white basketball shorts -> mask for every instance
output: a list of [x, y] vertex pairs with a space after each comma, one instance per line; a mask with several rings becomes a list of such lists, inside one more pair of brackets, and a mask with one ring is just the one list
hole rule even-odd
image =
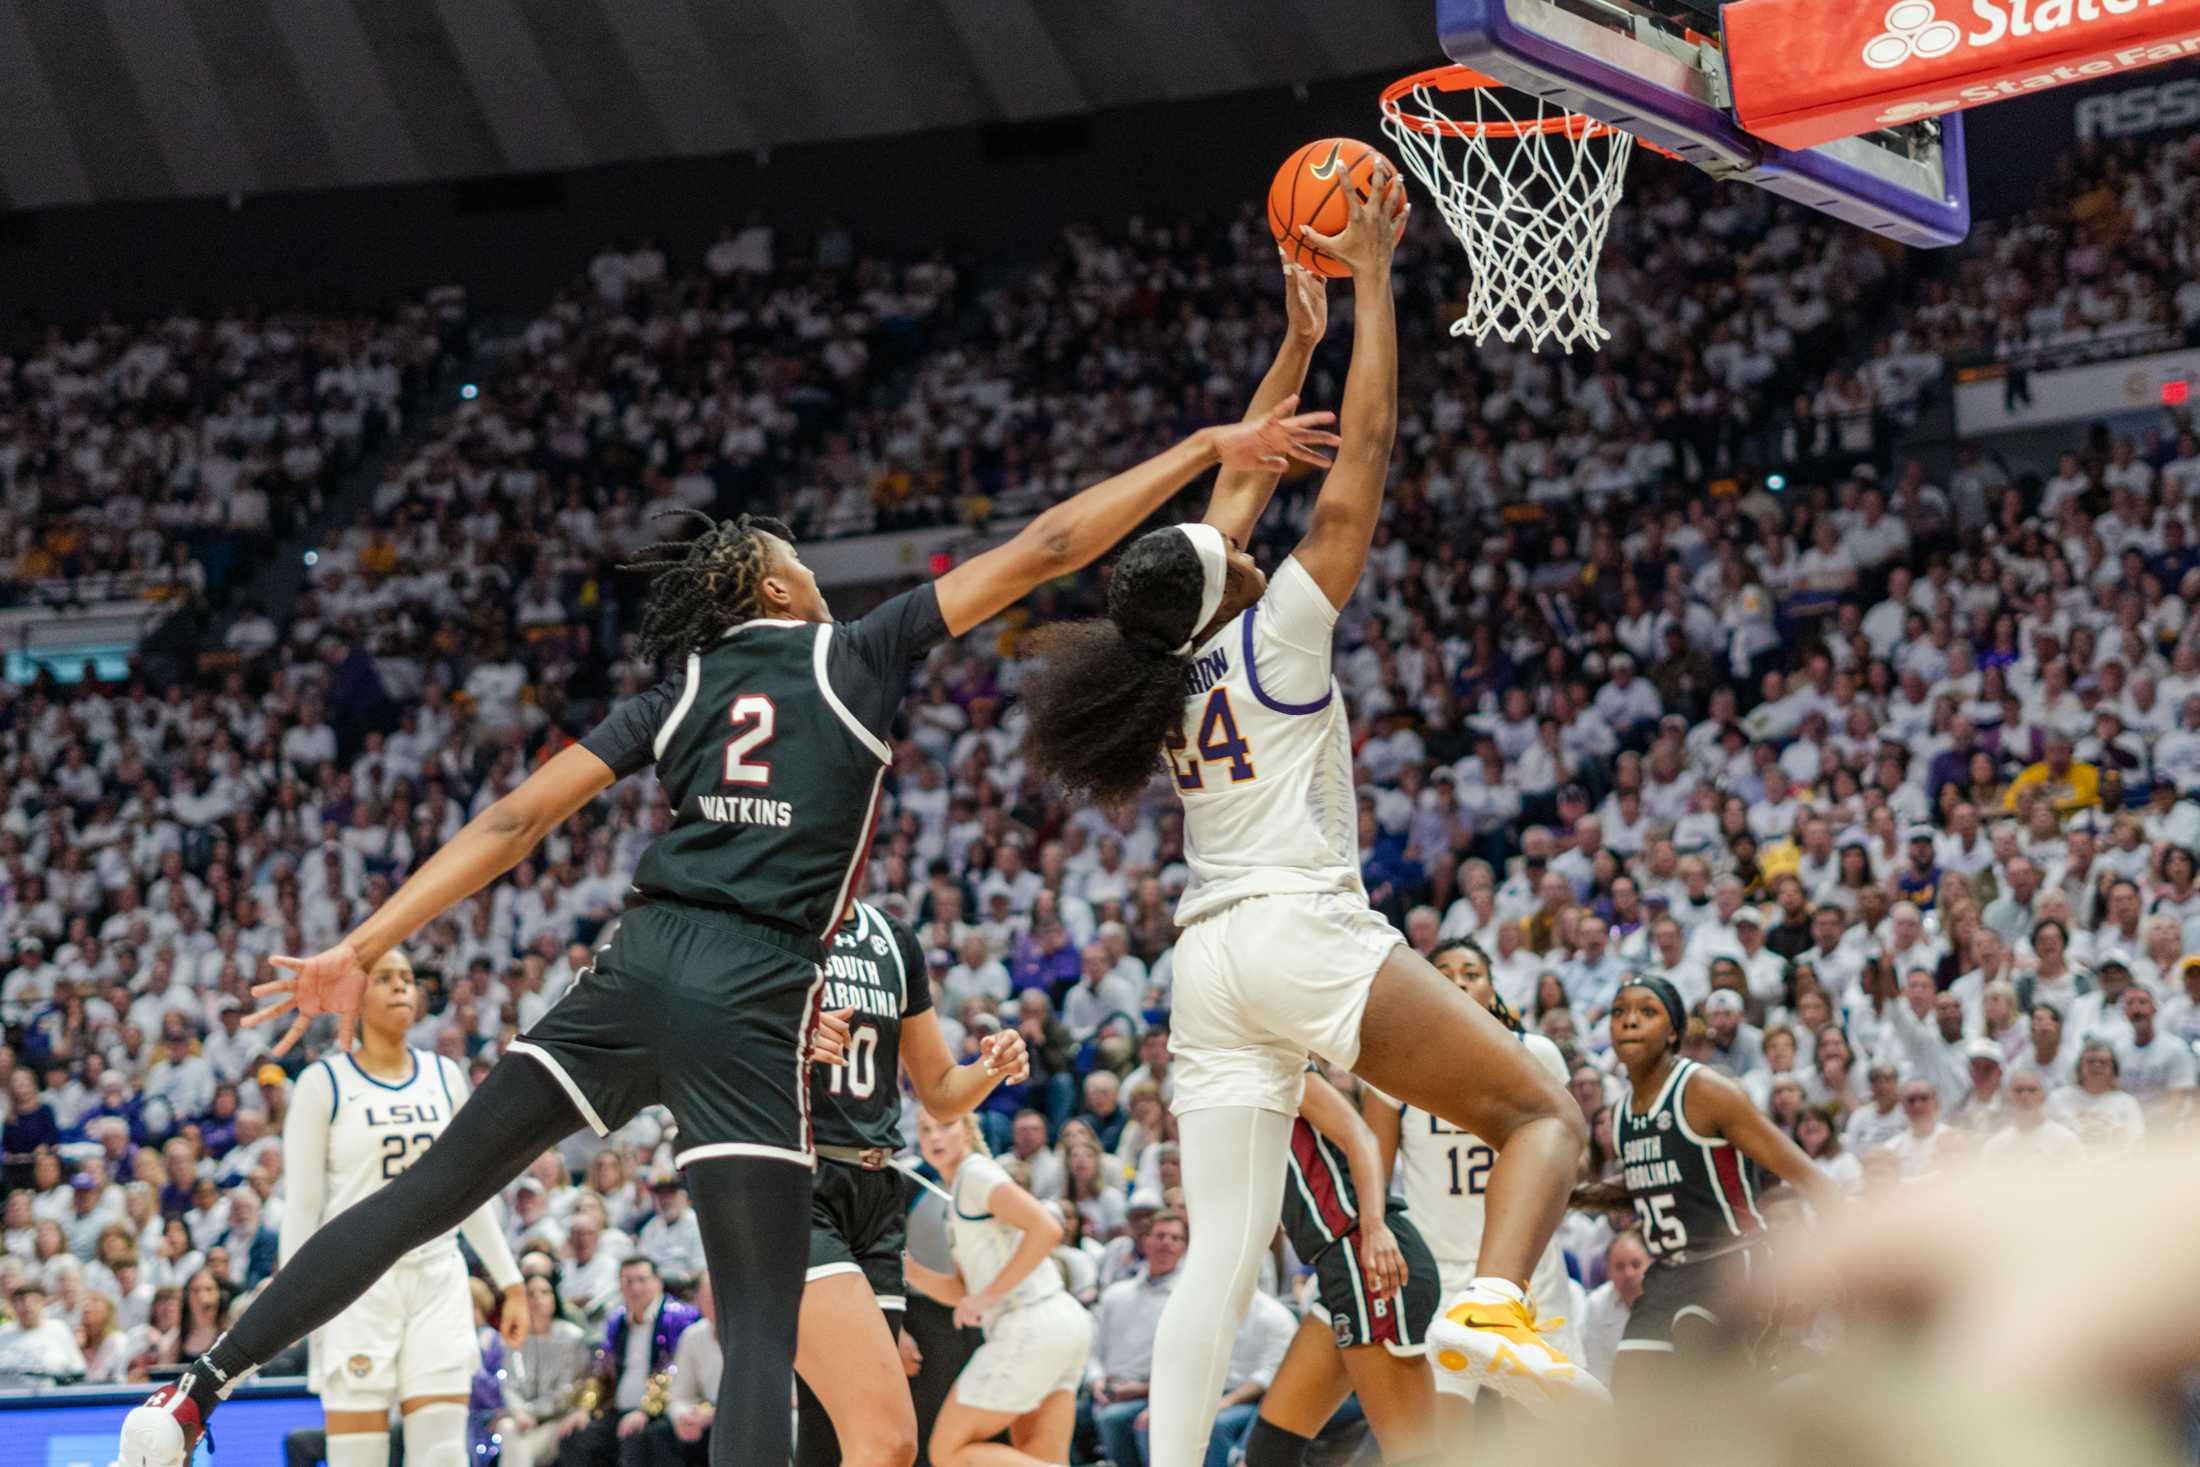
[[988, 1328], [985, 1341], [966, 1364], [953, 1387], [956, 1398], [974, 1410], [1019, 1415], [1035, 1410], [1054, 1392], [1076, 1393], [1082, 1381], [1093, 1336], [1092, 1316], [1069, 1294], [1055, 1294], [1003, 1314]]
[[434, 1396], [468, 1397], [481, 1361], [466, 1270], [454, 1243], [448, 1254], [427, 1260], [400, 1262], [312, 1338], [308, 1376], [326, 1411], [385, 1411], [391, 1402]]
[[1358, 1062], [1360, 1023], [1374, 975], [1404, 939], [1390, 923], [1355, 894], [1254, 896], [1237, 902], [1183, 929], [1174, 957], [1171, 1049], [1177, 1063], [1172, 1109], [1177, 1113], [1226, 1106], [1250, 1106], [1295, 1116], [1299, 1108], [1308, 1054], [1348, 1069]]

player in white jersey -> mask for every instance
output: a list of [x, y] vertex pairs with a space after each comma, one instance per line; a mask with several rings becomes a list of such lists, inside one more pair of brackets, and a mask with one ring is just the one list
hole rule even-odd
[[[469, 1459], [466, 1403], [480, 1359], [466, 1265], [451, 1232], [411, 1250], [341, 1314], [309, 1338], [309, 1379], [324, 1405], [328, 1467], [385, 1467], [389, 1456], [388, 1415], [394, 1401], [403, 1413], [405, 1459], [418, 1467], [463, 1467]], [[361, 1015], [361, 1043], [355, 1051], [336, 1051], [306, 1068], [297, 1081], [283, 1135], [286, 1201], [280, 1234], [280, 1260], [285, 1265], [322, 1223], [376, 1191], [402, 1172], [439, 1136], [467, 1092], [464, 1074], [448, 1058], [405, 1046], [405, 1035], [417, 1017], [417, 991], [410, 961], [394, 949], [374, 965]], [[503, 1291], [503, 1318], [508, 1335], [526, 1308], [522, 1283], [492, 1199], [458, 1229]]]
[[[1253, 470], [1220, 475], [1203, 523], [1147, 533], [1115, 565], [1105, 617], [1049, 631], [1027, 689], [1030, 761], [1077, 796], [1106, 806], [1137, 798], [1164, 757], [1185, 808], [1185, 854], [1194, 879], [1179, 904], [1171, 1042], [1187, 1204], [1200, 1224], [1157, 1334], [1151, 1414], [1152, 1467], [1193, 1467], [1202, 1457], [1227, 1365], [1232, 1323], [1243, 1315], [1280, 1212], [1287, 1146], [1310, 1052], [1495, 1143], [1480, 1279], [1429, 1330], [1438, 1368], [1473, 1371], [1509, 1393], [1536, 1400], [1602, 1388], [1537, 1333], [1524, 1286], [1562, 1214], [1588, 1130], [1578, 1108], [1494, 1018], [1443, 980], [1369, 904], [1361, 881], [1347, 716], [1330, 669], [1334, 622], [1357, 588], [1382, 503], [1396, 417], [1396, 337], [1389, 264], [1406, 204], [1396, 179], [1379, 178], [1366, 199], [1343, 187], [1352, 217], [1343, 234], [1314, 242], [1353, 273], [1354, 345], [1341, 416], [1342, 443], [1296, 550], [1267, 581], [1243, 549], [1277, 479]], [[1311, 343], [1285, 346], [1252, 403], [1256, 415], [1286, 402], [1302, 377]]]
[[[1485, 1221], [1485, 1189], [1497, 1152], [1480, 1138], [1420, 1108], [1402, 1104], [1369, 1086], [1362, 1086], [1361, 1113], [1378, 1139], [1387, 1176], [1394, 1165], [1402, 1176], [1407, 1207], [1436, 1260], [1446, 1298], [1469, 1289], [1477, 1273]], [[1546, 1245], [1528, 1281], [1540, 1325], [1569, 1359], [1583, 1360], [1579, 1301], [1566, 1269], [1563, 1251], [1555, 1239]], [[1496, 994], [1486, 953], [1464, 939], [1443, 942], [1429, 954], [1432, 965], [1470, 998], [1516, 1029], [1518, 1023]], [[1480, 1388], [1471, 1376], [1437, 1372], [1440, 1432], [1448, 1443], [1460, 1445], [1469, 1426], [1468, 1407]], [[1519, 1039], [1538, 1064], [1562, 1085], [1568, 1076], [1559, 1047], [1543, 1035], [1522, 1032]]]
[[[1065, 1289], [1051, 1256], [1063, 1233], [1055, 1216], [988, 1155], [972, 1115], [943, 1121], [920, 1109], [917, 1122], [919, 1152], [941, 1175], [951, 1196], [950, 1231], [956, 1271], [946, 1275], [908, 1259], [905, 1266], [910, 1283], [953, 1310], [956, 1325], [983, 1328], [986, 1341], [965, 1365], [938, 1417], [929, 1442], [929, 1459], [939, 1467], [969, 1467], [973, 1463], [1066, 1463], [1075, 1419], [1075, 1401], [1091, 1345], [1092, 1318]], [[989, 1443], [1005, 1430], [1013, 1446], [1006, 1449]]]

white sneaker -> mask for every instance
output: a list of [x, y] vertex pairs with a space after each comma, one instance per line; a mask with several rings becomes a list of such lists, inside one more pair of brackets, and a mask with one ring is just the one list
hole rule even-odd
[[1567, 1358], [1545, 1335], [1559, 1320], [1539, 1323], [1531, 1298], [1515, 1299], [1490, 1288], [1477, 1286], [1466, 1291], [1443, 1310], [1428, 1332], [1430, 1358], [1439, 1370], [1474, 1381], [1545, 1415], [1577, 1403], [1610, 1404], [1610, 1393], [1585, 1367]]
[[197, 1404], [189, 1394], [187, 1378], [161, 1387], [143, 1404], [130, 1411], [123, 1424], [118, 1454], [118, 1467], [187, 1467], [206, 1429]]

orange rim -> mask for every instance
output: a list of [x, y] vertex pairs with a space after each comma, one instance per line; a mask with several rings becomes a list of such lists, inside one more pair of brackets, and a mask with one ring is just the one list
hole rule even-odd
[[[1465, 66], [1450, 63], [1409, 75], [1387, 86], [1380, 96], [1383, 113], [1407, 129], [1431, 135], [1471, 139], [1483, 138], [1518, 139], [1533, 136], [1564, 136], [1578, 140], [1611, 135], [1622, 131], [1592, 116], [1569, 112], [1554, 112], [1532, 121], [1464, 122], [1405, 110], [1405, 101], [1419, 88], [1448, 93], [1502, 88], [1505, 84]], [[1678, 154], [1639, 137], [1635, 140], [1644, 147], [1663, 156], [1678, 159]]]

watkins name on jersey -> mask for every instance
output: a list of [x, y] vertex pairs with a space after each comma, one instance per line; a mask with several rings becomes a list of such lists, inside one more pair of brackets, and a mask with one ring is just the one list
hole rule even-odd
[[794, 810], [792, 802], [751, 797], [736, 797], [704, 795], [697, 797], [698, 812], [706, 819], [717, 822], [768, 826], [787, 829], [793, 824]]

